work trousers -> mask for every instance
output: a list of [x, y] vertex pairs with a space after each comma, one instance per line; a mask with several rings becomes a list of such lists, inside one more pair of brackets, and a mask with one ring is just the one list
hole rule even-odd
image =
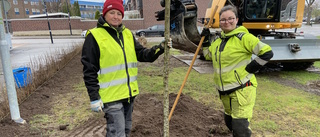
[[234, 137], [250, 137], [251, 135], [251, 130], [249, 126], [249, 123], [252, 117], [254, 104], [255, 104], [256, 94], [256, 87], [254, 86], [248, 86], [241, 89], [239, 89], [227, 95], [220, 95], [221, 100], [223, 104], [225, 112], [225, 120], [226, 124], [230, 131], [232, 131]]
[[133, 97], [129, 103], [129, 101], [121, 102], [116, 102], [108, 103], [104, 104], [104, 108], [103, 109], [107, 123], [107, 129], [106, 137], [129, 137], [132, 126], [132, 115], [134, 100], [134, 98]]

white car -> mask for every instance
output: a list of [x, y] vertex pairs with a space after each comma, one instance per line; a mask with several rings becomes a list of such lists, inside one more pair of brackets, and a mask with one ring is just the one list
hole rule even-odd
[[83, 30], [85, 31], [82, 31], [81, 35], [84, 39], [86, 36], [87, 30]]

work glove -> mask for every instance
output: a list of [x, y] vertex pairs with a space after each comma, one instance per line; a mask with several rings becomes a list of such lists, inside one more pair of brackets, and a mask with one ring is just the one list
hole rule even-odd
[[[169, 40], [167, 44], [167, 46], [169, 49], [172, 48], [172, 39], [170, 37]], [[164, 48], [166, 40], [164, 40], [161, 42], [161, 46]]]
[[210, 32], [209, 28], [203, 28], [203, 29], [200, 35], [201, 37], [205, 36], [205, 38], [208, 38], [210, 34]]
[[103, 110], [101, 109], [105, 107], [104, 106], [103, 103], [101, 99], [93, 101], [90, 102], [90, 104], [91, 110], [95, 112], [99, 112]]
[[260, 69], [263, 67], [254, 60], [253, 60], [246, 66], [245, 70], [250, 73], [255, 73]]
[[207, 47], [211, 45], [209, 38], [210, 38], [210, 32], [209, 28], [203, 28], [203, 29], [200, 35], [202, 38], [204, 36], [205, 37], [203, 43], [202, 47], [203, 45], [203, 47]]
[[209, 40], [210, 34], [210, 32], [209, 28], [203, 28], [203, 29], [200, 35], [201, 37], [205, 36], [205, 38], [202, 45], [204, 47], [209, 47], [211, 44]]

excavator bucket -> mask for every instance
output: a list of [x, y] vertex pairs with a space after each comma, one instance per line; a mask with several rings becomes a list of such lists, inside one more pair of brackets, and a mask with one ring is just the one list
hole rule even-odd
[[[170, 32], [172, 40], [172, 44], [173, 48], [179, 49], [185, 51], [193, 53], [195, 53], [196, 50], [201, 38], [197, 26], [197, 5], [196, 5], [194, 0], [171, 0], [170, 11]], [[156, 17], [158, 22], [159, 21], [164, 20], [164, 15], [165, 9], [156, 12]], [[166, 0], [161, 0], [160, 3], [162, 7], [166, 7], [164, 1]], [[202, 51], [200, 51], [200, 56], [202, 53]]]

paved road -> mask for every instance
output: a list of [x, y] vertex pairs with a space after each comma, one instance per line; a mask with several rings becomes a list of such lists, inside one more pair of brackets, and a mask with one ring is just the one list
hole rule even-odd
[[[51, 40], [49, 36], [45, 37], [40, 37], [36, 36], [38, 37], [12, 37], [12, 50], [10, 50], [10, 58], [12, 70], [13, 69], [21, 67], [31, 67], [31, 60], [35, 61], [39, 61], [39, 58], [44, 59], [45, 54], [46, 55], [55, 55], [59, 53], [58, 51], [71, 49], [73, 45], [78, 44], [82, 44], [84, 40], [84, 38], [79, 37], [81, 36], [73, 37], [68, 36], [66, 37], [53, 37], [53, 44], [51, 44]], [[5, 85], [3, 72], [1, 60], [0, 61], [0, 87], [2, 90], [4, 85]], [[1, 102], [1, 97], [3, 97], [0, 92], [0, 100]]]
[[[305, 25], [305, 23], [303, 23], [302, 27], [297, 29], [297, 33], [298, 32], [304, 31], [302, 32], [306, 34], [311, 34], [316, 36], [320, 36], [320, 24], [313, 24], [312, 26], [308, 25]], [[294, 29], [284, 29], [288, 31], [294, 32]]]

